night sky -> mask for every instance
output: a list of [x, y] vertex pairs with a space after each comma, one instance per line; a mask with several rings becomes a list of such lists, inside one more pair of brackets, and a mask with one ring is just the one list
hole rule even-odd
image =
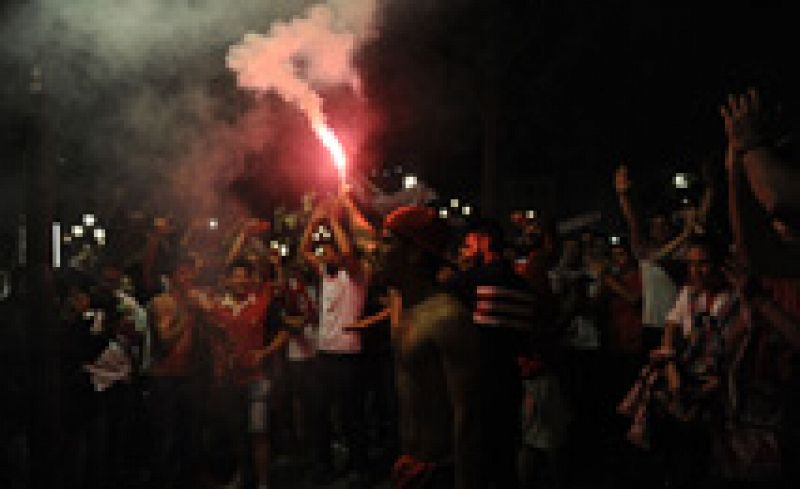
[[[376, 97], [398, 114], [392, 118], [406, 123], [394, 127], [389, 141], [408, 151], [411, 160], [415, 151], [425, 151], [425, 172], [439, 186], [476, 188], [479, 171], [481, 136], [481, 98], [494, 87], [497, 111], [497, 154], [500, 196], [506, 208], [540, 205], [561, 216], [600, 207], [613, 210], [612, 170], [621, 161], [629, 162], [636, 178], [658, 187], [677, 169], [693, 170], [702, 158], [721, 158], [723, 139], [717, 107], [727, 93], [756, 85], [789, 108], [795, 101], [796, 76], [791, 53], [795, 47], [793, 18], [785, 8], [755, 2], [714, 10], [704, 7], [675, 5], [667, 2], [509, 2], [498, 8], [488, 2], [453, 2], [464, 4], [463, 9], [440, 9], [429, 15], [390, 16], [391, 27], [366, 63], [377, 71]], [[404, 144], [407, 137], [419, 144]]]
[[[355, 108], [347, 96], [331, 92], [326, 104], [332, 123], [346, 131], [368, 117], [373, 130], [358, 152], [357, 165], [362, 170], [400, 165], [417, 172], [443, 195], [479, 201], [482, 160], [488, 156], [496, 161], [499, 210], [533, 206], [559, 218], [591, 210], [616, 211], [611, 182], [613, 168], [621, 161], [628, 162], [641, 189], [653, 196], [668, 185], [670, 175], [678, 169], [693, 170], [702, 158], [721, 159], [723, 139], [717, 107], [727, 93], [752, 85], [764, 88], [767, 97], [781, 101], [790, 114], [796, 102], [795, 19], [781, 2], [731, 2], [723, 8], [638, 1], [596, 2], [558, 1], [388, 0], [380, 13], [379, 36], [364, 46], [357, 58], [370, 107]], [[274, 101], [256, 101], [238, 91], [222, 60], [225, 46], [241, 34], [230, 31], [209, 42], [208, 50], [194, 50], [191, 57], [172, 56], [170, 63], [155, 59], [132, 80], [83, 87], [80, 103], [54, 104], [50, 111], [59, 156], [64, 160], [62, 201], [73, 201], [105, 181], [147, 189], [154, 172], [133, 170], [129, 151], [107, 142], [137, 137], [110, 114], [145, 82], [167, 96], [187, 86], [202, 86], [214, 99], [214, 118], [236, 121], [242, 107], [265, 103], [282, 116], [270, 119], [276, 137], [272, 143], [245, 150], [246, 165], [237, 167], [216, 190], [236, 195], [257, 212], [292, 198], [326, 176], [307, 170], [320, 155], [301, 118]], [[29, 66], [9, 56], [0, 63], [6, 75], [0, 104], [5, 114], [2, 129], [3, 189], [18, 187], [31, 110], [23, 98]], [[182, 150], [179, 144], [165, 149], [153, 141], [152, 153], [170, 159]], [[4, 223], [13, 204], [5, 191]], [[4, 2], [3, 16], [13, 11], [7, 6], [26, 2]]]

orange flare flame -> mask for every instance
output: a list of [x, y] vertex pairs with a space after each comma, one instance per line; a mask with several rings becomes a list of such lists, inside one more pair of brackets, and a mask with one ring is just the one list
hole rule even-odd
[[345, 151], [341, 143], [331, 128], [323, 122], [313, 123], [313, 129], [323, 145], [330, 153], [334, 163], [339, 173], [341, 179], [344, 180], [345, 176], [347, 159]]

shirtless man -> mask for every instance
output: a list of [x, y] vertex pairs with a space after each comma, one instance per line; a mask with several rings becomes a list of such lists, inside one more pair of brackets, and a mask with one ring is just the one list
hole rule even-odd
[[401, 318], [393, 327], [392, 338], [396, 359], [397, 385], [400, 409], [402, 455], [394, 466], [395, 487], [422, 488], [463, 488], [478, 487], [480, 462], [478, 409], [479, 401], [478, 337], [468, 310], [454, 296], [439, 289], [435, 279], [447, 242], [447, 228], [429, 208], [405, 207], [392, 212], [386, 219], [380, 249], [385, 273], [390, 284], [399, 290], [403, 304]]

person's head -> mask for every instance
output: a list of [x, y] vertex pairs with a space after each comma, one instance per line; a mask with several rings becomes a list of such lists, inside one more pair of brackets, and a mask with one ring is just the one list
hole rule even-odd
[[197, 273], [197, 268], [195, 260], [193, 258], [186, 256], [187, 257], [182, 257], [177, 260], [170, 276], [172, 289], [176, 291], [187, 291], [193, 286]]
[[411, 274], [426, 276], [433, 281], [443, 262], [449, 241], [449, 229], [433, 210], [425, 207], [408, 206], [399, 208], [387, 216], [384, 223], [380, 248], [380, 257], [386, 278], [392, 285], [398, 285]]
[[575, 266], [579, 264], [581, 260], [581, 243], [578, 236], [572, 235], [566, 235], [562, 241], [562, 245], [561, 264], [568, 266]]
[[477, 244], [472, 240], [469, 241], [465, 238], [458, 248], [457, 260], [458, 269], [462, 271], [468, 270], [475, 266], [479, 255], [477, 251]]
[[245, 297], [251, 292], [255, 282], [255, 268], [251, 262], [242, 259], [235, 261], [229, 265], [226, 280], [226, 285], [229, 291], [236, 297], [241, 298]]
[[437, 283], [444, 284], [448, 283], [456, 276], [457, 270], [456, 266], [450, 263], [445, 263], [440, 266], [438, 270], [436, 275], [436, 279]]
[[87, 288], [76, 285], [68, 287], [68, 307], [75, 314], [80, 315], [89, 310], [91, 306], [91, 297]]
[[502, 228], [496, 221], [486, 219], [479, 221], [468, 230], [464, 238], [463, 246], [460, 249], [460, 253], [465, 261], [480, 261], [490, 259], [502, 252], [504, 242], [504, 238]]
[[694, 239], [688, 246], [686, 254], [687, 274], [687, 285], [698, 290], [702, 290], [712, 288], [716, 282], [716, 273], [718, 269], [718, 262], [716, 249], [710, 241], [702, 239]]
[[619, 270], [624, 270], [632, 266], [633, 262], [631, 252], [627, 246], [621, 242], [610, 246], [610, 257], [612, 266]]
[[650, 217], [648, 224], [649, 224], [649, 236], [652, 241], [657, 244], [662, 244], [667, 242], [671, 239], [673, 231], [668, 216], [663, 213], [656, 213]]
[[332, 240], [326, 240], [318, 243], [318, 248], [320, 251], [318, 256], [321, 262], [326, 266], [337, 267], [341, 266], [342, 260], [342, 256]]
[[100, 269], [99, 286], [111, 290], [115, 290], [121, 286], [122, 280], [124, 274], [122, 269], [114, 263], [110, 261], [107, 261], [101, 265]]

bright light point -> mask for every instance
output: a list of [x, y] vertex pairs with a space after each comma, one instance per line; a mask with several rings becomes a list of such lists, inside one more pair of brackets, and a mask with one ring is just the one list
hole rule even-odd
[[96, 228], [98, 229], [95, 229], [93, 234], [95, 239], [99, 241], [99, 240], [103, 240], [106, 238], [106, 234], [105, 230], [101, 228]]
[[324, 249], [321, 247], [316, 247], [314, 251], [315, 256], [322, 256], [324, 253]]
[[96, 222], [96, 218], [95, 215], [91, 214], [84, 214], [82, 217], [83, 224], [88, 227], [94, 226]]
[[330, 152], [333, 162], [339, 172], [341, 180], [342, 178], [343, 180], [346, 172], [346, 154], [342, 145], [334, 133], [332, 129], [323, 122], [319, 122], [315, 123], [313, 128], [324, 147]]
[[683, 198], [682, 201], [683, 204], [685, 205], [689, 204], [689, 199], [687, 198]]
[[79, 237], [77, 238], [83, 237], [84, 233], [84, 229], [83, 226], [79, 225], [74, 225], [72, 226], [71, 227], [71, 232], [74, 237]]
[[100, 246], [104, 246], [106, 244], [106, 240], [104, 239], [97, 239], [97, 244]]
[[688, 179], [688, 175], [684, 173], [676, 173], [673, 179], [673, 183], [676, 189], [687, 189], [689, 185]]
[[459, 200], [457, 199], [451, 199], [450, 202], [450, 207], [454, 208], [458, 208], [460, 204]]
[[529, 219], [535, 219], [536, 217], [536, 211], [534, 210], [527, 210], [526, 213], [526, 218]]
[[210, 218], [208, 222], [209, 228], [209, 229], [213, 230], [217, 230], [219, 226], [219, 222], [217, 218]]
[[404, 176], [403, 181], [403, 185], [404, 189], [412, 189], [416, 187], [418, 183], [418, 181], [416, 175], [411, 174], [409, 175]]
[[289, 246], [285, 244], [281, 244], [279, 249], [280, 253], [281, 257], [285, 257], [289, 256]]
[[619, 244], [621, 240], [619, 236], [611, 236], [610, 239], [610, 243], [613, 245], [617, 245]]
[[280, 243], [276, 240], [272, 240], [270, 243], [270, 247], [273, 249], [279, 249], [280, 247]]
[[470, 216], [472, 212], [472, 208], [471, 207], [467, 205], [462, 208], [462, 214], [465, 216]]
[[315, 232], [315, 233], [312, 234], [312, 240], [315, 241], [319, 241], [320, 239], [320, 234]]
[[445, 219], [448, 217], [449, 213], [448, 209], [446, 208], [440, 208], [439, 213], [439, 217], [443, 219]]
[[65, 243], [69, 243], [72, 241], [72, 237], [69, 235], [65, 235], [64, 237], [63, 235], [62, 242]]

